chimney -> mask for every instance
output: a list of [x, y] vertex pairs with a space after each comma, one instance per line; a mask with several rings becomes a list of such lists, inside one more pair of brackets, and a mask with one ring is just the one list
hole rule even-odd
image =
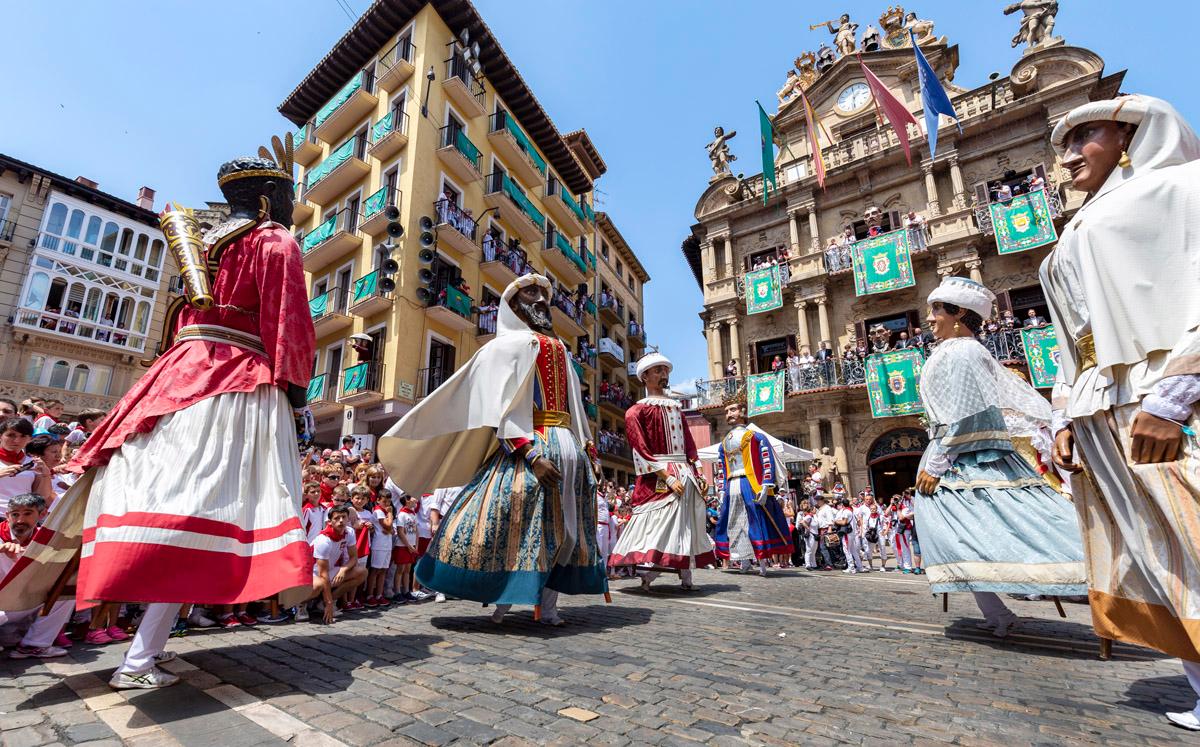
[[152, 211], [154, 203], [155, 190], [146, 186], [142, 186], [139, 190], [137, 198], [137, 205], [141, 208]]
[[86, 177], [82, 176], [77, 176], [75, 180], [78, 183], [84, 186], [94, 189], [98, 189], [99, 185], [98, 183]]

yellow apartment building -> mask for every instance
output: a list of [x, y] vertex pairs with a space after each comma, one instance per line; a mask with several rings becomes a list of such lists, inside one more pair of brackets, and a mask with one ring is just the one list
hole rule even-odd
[[[548, 275], [557, 288], [552, 311], [556, 331], [572, 351], [587, 353], [579, 338], [596, 334], [596, 308], [589, 298], [597, 272], [592, 184], [606, 169], [584, 132], [564, 139], [471, 3], [461, 0], [376, 0], [278, 108], [295, 125], [296, 161], [300, 168], [294, 222], [308, 280], [319, 349], [308, 399], [318, 422], [318, 441], [329, 445], [342, 433], [376, 437], [445, 379], [495, 334], [496, 303], [505, 286], [528, 269]], [[575, 365], [588, 391], [597, 392], [596, 365], [578, 354]], [[389, 224], [398, 224], [404, 234], [389, 245]]]

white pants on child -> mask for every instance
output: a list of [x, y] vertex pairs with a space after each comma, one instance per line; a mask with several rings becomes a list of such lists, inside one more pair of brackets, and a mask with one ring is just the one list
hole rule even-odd
[[1008, 608], [997, 594], [992, 592], [972, 592], [978, 607], [987, 621], [994, 624], [1005, 618], [1016, 618], [1015, 614]]
[[74, 600], [58, 600], [53, 606], [49, 614], [44, 617], [39, 616], [43, 607], [38, 607], [31, 610], [11, 612], [0, 612], [0, 625], [17, 623], [31, 618], [35, 618], [21, 640], [20, 645], [32, 648], [44, 648], [52, 645], [58, 634], [69, 620], [74, 609]]
[[140, 674], [148, 671], [155, 666], [155, 656], [163, 652], [173, 626], [177, 618], [180, 607], [179, 603], [150, 603], [147, 607], [124, 661], [118, 670], [119, 673]]

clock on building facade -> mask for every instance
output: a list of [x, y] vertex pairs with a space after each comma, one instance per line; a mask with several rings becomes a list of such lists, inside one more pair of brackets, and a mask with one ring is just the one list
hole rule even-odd
[[871, 96], [870, 91], [866, 83], [861, 81], [852, 84], [845, 88], [839, 95], [837, 99], [836, 105], [839, 110], [845, 113], [851, 113], [860, 109], [868, 103]]

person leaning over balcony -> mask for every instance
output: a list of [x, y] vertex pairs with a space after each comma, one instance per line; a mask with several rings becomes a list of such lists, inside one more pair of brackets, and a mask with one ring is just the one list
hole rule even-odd
[[1031, 328], [1044, 326], [1047, 323], [1045, 318], [1042, 317], [1038, 314], [1036, 309], [1029, 309], [1023, 324], [1024, 328]]
[[825, 250], [825, 259], [828, 272], [835, 272], [841, 269], [841, 244], [837, 237], [831, 237]]
[[730, 359], [725, 368], [725, 373], [726, 377], [738, 377], [738, 364], [736, 359]]

